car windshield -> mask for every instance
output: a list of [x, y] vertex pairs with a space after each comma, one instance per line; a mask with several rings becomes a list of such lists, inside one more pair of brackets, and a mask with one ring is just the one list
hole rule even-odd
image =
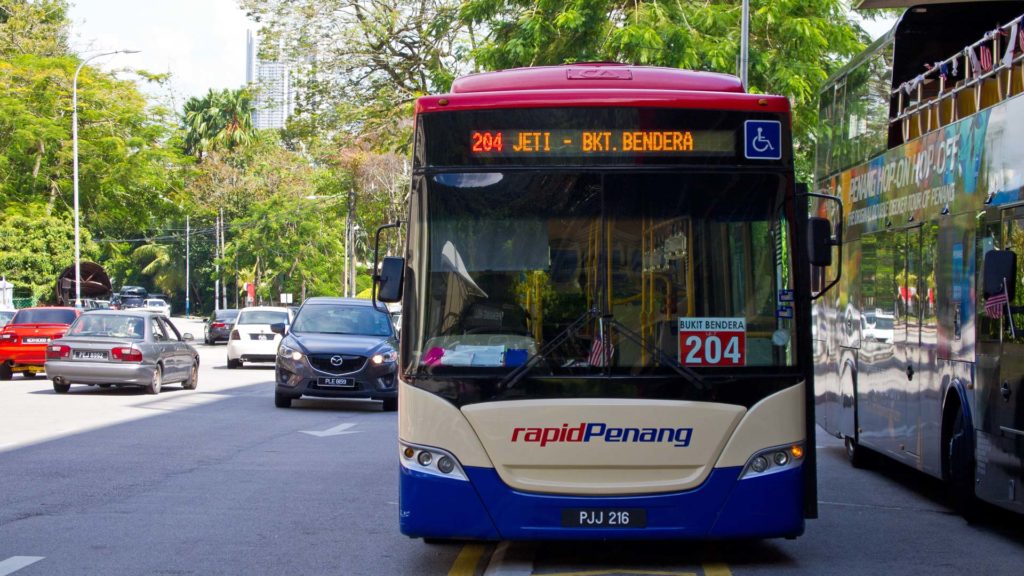
[[73, 310], [63, 309], [27, 309], [18, 311], [11, 323], [12, 324], [71, 324], [75, 318], [75, 314]]
[[283, 311], [269, 310], [243, 310], [238, 317], [237, 324], [242, 325], [268, 325], [278, 323], [288, 323], [288, 313]]
[[391, 324], [389, 316], [368, 306], [354, 306], [335, 304], [319, 304], [303, 306], [290, 331], [298, 333], [305, 332], [339, 334], [351, 334], [386, 337], [392, 335]]
[[80, 317], [68, 330], [67, 336], [83, 336], [106, 337], [134, 340], [144, 340], [144, 322], [143, 317], [100, 314], [87, 314]]
[[16, 312], [14, 311], [0, 311], [0, 325], [6, 324], [12, 319]]
[[238, 310], [222, 310], [215, 313], [214, 318], [215, 321], [228, 322], [233, 322], [238, 315]]
[[158, 299], [152, 299], [147, 301], [147, 305], [152, 306], [164, 306], [165, 304], [166, 303], [162, 300]]

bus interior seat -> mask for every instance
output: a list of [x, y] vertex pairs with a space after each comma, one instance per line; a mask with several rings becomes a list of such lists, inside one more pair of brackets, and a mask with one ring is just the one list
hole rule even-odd
[[953, 96], [946, 96], [939, 100], [937, 107], [938, 107], [939, 124], [943, 126], [949, 125], [957, 120], [956, 111], [955, 100]]
[[1010, 77], [1009, 96], [1015, 96], [1021, 94], [1024, 90], [1024, 60], [1021, 60], [1013, 65], [1010, 70]]
[[1002, 100], [1001, 84], [999, 74], [995, 75], [982, 81], [980, 90], [981, 94], [980, 99], [980, 107], [983, 109], [994, 105], [998, 103]]
[[968, 87], [957, 92], [956, 101], [957, 116], [961, 118], [972, 115], [977, 112], [978, 108], [977, 106], [978, 102], [975, 87]]

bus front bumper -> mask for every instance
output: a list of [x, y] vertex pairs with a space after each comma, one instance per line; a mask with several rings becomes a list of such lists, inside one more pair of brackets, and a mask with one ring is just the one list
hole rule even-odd
[[[581, 497], [528, 493], [515, 490], [503, 483], [494, 469], [465, 467], [469, 482], [426, 474], [400, 466], [400, 524], [402, 533], [412, 537], [496, 540], [711, 539], [794, 537], [804, 532], [802, 467], [737, 480], [742, 468], [715, 468], [701, 486], [682, 492], [648, 495], [607, 497]], [[644, 527], [618, 528], [609, 526], [581, 528], [563, 526], [565, 511], [601, 511], [644, 510]]]

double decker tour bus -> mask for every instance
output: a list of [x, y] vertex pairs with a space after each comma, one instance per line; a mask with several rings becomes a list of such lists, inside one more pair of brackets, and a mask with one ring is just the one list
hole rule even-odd
[[795, 537], [803, 532], [805, 518], [815, 513], [810, 329], [809, 250], [810, 237], [830, 255], [828, 226], [808, 226], [806, 195], [796, 195], [790, 139], [790, 106], [784, 97], [747, 94], [734, 76], [612, 64], [581, 64], [484, 73], [458, 79], [449, 94], [419, 98], [416, 104], [414, 162], [405, 258], [386, 258], [375, 284], [381, 301], [402, 300], [399, 411], [400, 527], [410, 537], [500, 539]]
[[[1024, 253], [1024, 147], [1014, 131], [1024, 126], [1024, 2], [953, 2], [910, 7], [894, 27], [830, 80], [821, 92], [816, 182], [819, 191], [840, 196], [845, 208], [843, 280], [814, 305], [817, 421], [829, 432], [845, 440], [848, 456], [857, 467], [879, 453], [948, 482], [957, 509], [970, 516], [975, 497], [1018, 512], [1024, 512], [1024, 296], [1017, 256]], [[892, 7], [909, 3], [867, 0], [861, 6]]]

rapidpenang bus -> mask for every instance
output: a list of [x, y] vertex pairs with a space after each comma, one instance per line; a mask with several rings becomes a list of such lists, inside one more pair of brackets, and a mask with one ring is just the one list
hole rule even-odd
[[[817, 189], [843, 199], [843, 280], [815, 305], [814, 339], [818, 422], [829, 432], [844, 439], [849, 457], [859, 467], [879, 453], [947, 481], [958, 509], [969, 515], [976, 510], [975, 497], [1021, 513], [1024, 509], [1024, 291], [1017, 256], [1024, 253], [1024, 151], [1018, 132], [1024, 124], [1024, 31], [1022, 2], [963, 2], [911, 7], [894, 27], [829, 81], [822, 92], [816, 176]], [[869, 7], [907, 5], [901, 2], [869, 1]]]
[[734, 76], [602, 63], [519, 69], [461, 77], [448, 94], [420, 98], [416, 103], [414, 165], [404, 258], [386, 258], [374, 284], [382, 301], [402, 301], [399, 410], [400, 524], [403, 534], [430, 539], [708, 538], [798, 536], [816, 509], [811, 406], [810, 262], [827, 263], [833, 251], [828, 221], [807, 219], [808, 197], [796, 192], [792, 164], [790, 108], [784, 97], [747, 94]]

